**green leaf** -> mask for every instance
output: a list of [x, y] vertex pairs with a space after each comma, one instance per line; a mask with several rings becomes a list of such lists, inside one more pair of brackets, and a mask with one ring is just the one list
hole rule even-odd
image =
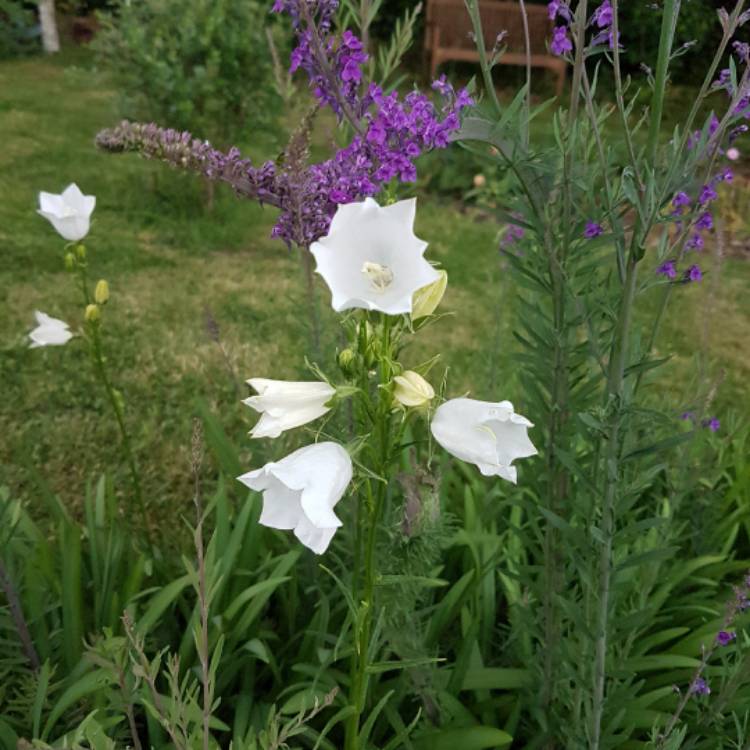
[[493, 748], [506, 747], [512, 743], [513, 737], [500, 729], [484, 726], [475, 726], [457, 729], [445, 729], [412, 739], [415, 750], [483, 750]]

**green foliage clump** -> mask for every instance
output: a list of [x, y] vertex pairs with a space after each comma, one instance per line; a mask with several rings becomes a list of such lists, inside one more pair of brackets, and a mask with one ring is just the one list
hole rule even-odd
[[267, 17], [267, 6], [253, 0], [149, 0], [119, 1], [111, 14], [101, 14], [103, 28], [95, 43], [101, 62], [110, 72], [119, 91], [121, 113], [131, 119], [149, 119], [180, 130], [189, 130], [220, 145], [249, 136], [254, 130], [271, 127], [278, 108], [278, 97], [274, 87], [273, 66], [264, 24]]
[[39, 33], [32, 5], [16, 0], [0, 0], [0, 60], [12, 58], [39, 51]]

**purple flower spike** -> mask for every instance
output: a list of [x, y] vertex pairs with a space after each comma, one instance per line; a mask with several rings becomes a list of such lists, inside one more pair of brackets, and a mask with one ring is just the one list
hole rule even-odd
[[551, 0], [547, 6], [549, 19], [553, 21], [559, 16], [569, 22], [571, 19], [571, 15], [570, 10], [565, 0]]
[[568, 36], [567, 28], [563, 26], [557, 26], [554, 30], [550, 48], [553, 54], [560, 56], [573, 50], [573, 46], [571, 41]]
[[697, 677], [690, 686], [690, 693], [698, 695], [708, 695], [712, 692], [707, 682], [702, 677]]
[[736, 637], [736, 633], [728, 631], [720, 630], [716, 637], [716, 642], [721, 646], [726, 646], [733, 641]]
[[702, 280], [702, 273], [700, 267], [695, 264], [689, 267], [685, 272], [685, 281], [690, 282], [698, 282]]
[[676, 279], [676, 268], [674, 260], [669, 260], [664, 263], [657, 268], [656, 271], [657, 274], [663, 275], [670, 279]]
[[592, 239], [599, 236], [604, 232], [603, 227], [599, 224], [589, 220], [586, 224], [584, 232], [584, 237], [587, 239]]

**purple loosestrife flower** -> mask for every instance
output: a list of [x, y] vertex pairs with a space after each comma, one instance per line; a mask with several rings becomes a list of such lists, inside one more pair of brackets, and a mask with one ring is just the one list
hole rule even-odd
[[730, 631], [720, 630], [716, 637], [716, 641], [718, 645], [722, 646], [726, 646], [730, 643], [736, 639], [736, 633]]
[[717, 417], [713, 417], [709, 419], [702, 422], [702, 426], [709, 429], [710, 431], [715, 433], [719, 430], [721, 425], [720, 421]]
[[675, 209], [680, 209], [683, 207], [690, 206], [691, 200], [688, 195], [684, 191], [680, 191], [673, 197], [672, 204]]
[[693, 264], [685, 271], [684, 278], [685, 282], [698, 282], [702, 280], [702, 273], [700, 268], [697, 264]]
[[704, 211], [699, 217], [695, 225], [696, 229], [701, 230], [709, 230], [713, 228], [713, 221], [712, 214], [708, 211]]
[[702, 250], [704, 247], [704, 241], [700, 234], [693, 234], [686, 244], [685, 247], [686, 250]]
[[599, 224], [589, 220], [586, 223], [584, 233], [584, 237], [587, 239], [591, 239], [595, 238], [599, 236], [604, 232], [603, 227]]
[[674, 260], [668, 260], [662, 264], [656, 269], [656, 273], [665, 276], [670, 279], [676, 279], [676, 265]]
[[610, 0], [605, 0], [594, 12], [592, 20], [598, 28], [603, 29], [610, 27], [613, 22], [613, 12]]
[[550, 48], [553, 54], [560, 56], [573, 50], [573, 46], [571, 41], [568, 36], [567, 28], [563, 26], [557, 26], [554, 30]]
[[571, 21], [572, 15], [566, 1], [564, 0], [551, 0], [547, 6], [549, 19], [553, 21], [559, 16], [569, 22]]
[[709, 184], [710, 185], [704, 185], [700, 193], [698, 200], [699, 205], [703, 206], [717, 199], [718, 195], [713, 185]]
[[710, 687], [704, 678], [698, 677], [690, 684], [690, 694], [699, 695], [709, 695], [711, 691]]

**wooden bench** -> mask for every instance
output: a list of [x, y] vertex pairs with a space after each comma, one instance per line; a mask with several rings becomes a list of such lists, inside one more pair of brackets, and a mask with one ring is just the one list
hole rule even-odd
[[[433, 79], [440, 65], [447, 61], [479, 61], [472, 37], [473, 27], [463, 0], [427, 0], [425, 46], [430, 58], [430, 71]], [[520, 3], [504, 0], [480, 0], [479, 5], [486, 47], [489, 53], [494, 47], [498, 34], [505, 31], [506, 35], [503, 41], [506, 50], [499, 60], [499, 64], [526, 66], [526, 58], [522, 15]], [[563, 90], [566, 72], [566, 62], [548, 51], [547, 44], [551, 37], [554, 24], [549, 19], [546, 6], [526, 3], [530, 43], [530, 62], [533, 67], [547, 68], [556, 74], [556, 94], [560, 96]]]

